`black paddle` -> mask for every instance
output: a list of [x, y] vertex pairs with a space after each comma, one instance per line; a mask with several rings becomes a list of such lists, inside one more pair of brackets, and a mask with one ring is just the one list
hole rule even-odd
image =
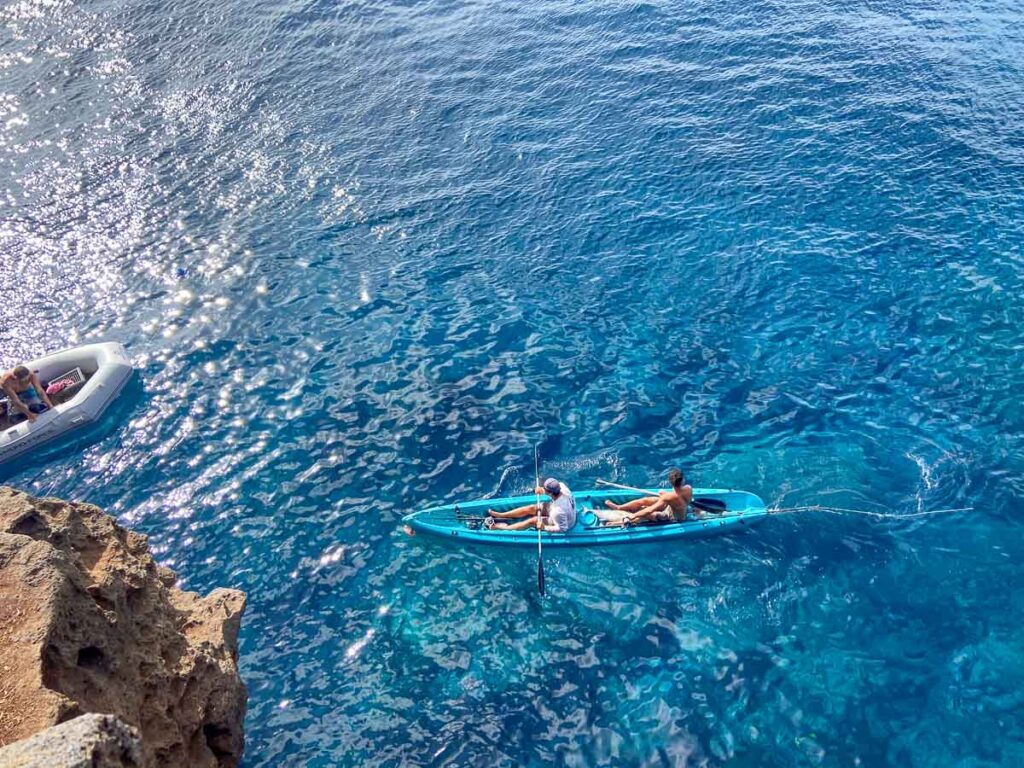
[[539, 446], [535, 444], [535, 476], [536, 484], [535, 488], [536, 506], [538, 521], [537, 529], [538, 539], [538, 568], [537, 577], [539, 595], [544, 596], [545, 592], [545, 580], [542, 556], [541, 518], [540, 511], [540, 501], [538, 489], [540, 484], [539, 477]]
[[691, 505], [699, 510], [715, 514], [720, 514], [726, 512], [726, 504], [719, 499], [711, 498], [695, 498], [691, 500]]

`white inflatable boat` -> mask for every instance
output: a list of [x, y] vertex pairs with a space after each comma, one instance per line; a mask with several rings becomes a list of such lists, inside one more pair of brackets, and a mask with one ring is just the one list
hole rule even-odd
[[[120, 393], [133, 374], [133, 369], [121, 344], [114, 342], [106, 342], [66, 349], [23, 364], [30, 370], [37, 373], [50, 395], [55, 407], [40, 413], [34, 422], [25, 420], [12, 424], [10, 417], [16, 411], [8, 405], [5, 415], [0, 415], [0, 466], [74, 431], [98, 421]], [[6, 399], [1, 389], [0, 398]]]

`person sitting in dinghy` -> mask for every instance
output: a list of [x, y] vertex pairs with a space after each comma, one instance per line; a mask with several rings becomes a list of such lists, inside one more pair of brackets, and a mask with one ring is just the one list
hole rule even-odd
[[682, 471], [677, 468], [672, 468], [667, 476], [671, 488], [667, 491], [662, 491], [656, 496], [643, 497], [621, 505], [606, 500], [607, 510], [595, 510], [595, 514], [603, 522], [610, 525], [622, 525], [647, 522], [682, 522], [686, 520], [687, 510], [693, 498], [693, 488], [686, 483]]
[[34, 422], [39, 414], [49, 408], [53, 408], [53, 404], [41, 383], [37, 375], [24, 366], [19, 365], [12, 370], [4, 373], [0, 380], [0, 384], [9, 401], [9, 418], [12, 422], [27, 418], [30, 422]]
[[[553, 478], [548, 478], [543, 485], [534, 489], [537, 495], [545, 494], [550, 497], [550, 501], [541, 502], [539, 506], [535, 504], [530, 504], [505, 512], [487, 510], [490, 516], [485, 525], [488, 529], [501, 530], [524, 530], [535, 527], [551, 532], [567, 532], [576, 524], [576, 503], [571, 491], [566, 485]], [[525, 518], [515, 523], [496, 522], [496, 519], [514, 519]]]

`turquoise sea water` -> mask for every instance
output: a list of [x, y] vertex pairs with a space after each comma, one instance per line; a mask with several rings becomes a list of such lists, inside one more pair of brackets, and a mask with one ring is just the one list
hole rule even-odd
[[[0, 363], [95, 338], [122, 340], [140, 371], [127, 422], [96, 445], [17, 472], [15, 486], [98, 503], [141, 532], [190, 589], [236, 586], [249, 594], [240, 658], [250, 692], [245, 766], [419, 765], [1006, 766], [1024, 763], [1024, 547], [1020, 518], [1024, 478], [1024, 7], [1014, 2], [320, 2], [88, 2], [20, 0], [0, 6]], [[775, 505], [830, 504], [904, 515], [924, 509], [973, 506], [974, 512], [894, 521], [817, 513], [773, 518], [746, 535], [671, 546], [549, 554], [546, 599], [535, 595], [533, 555], [458, 550], [402, 536], [395, 523], [418, 506], [528, 489], [535, 441], [547, 473], [583, 489], [599, 478], [651, 485], [678, 463], [695, 485], [748, 488]]]

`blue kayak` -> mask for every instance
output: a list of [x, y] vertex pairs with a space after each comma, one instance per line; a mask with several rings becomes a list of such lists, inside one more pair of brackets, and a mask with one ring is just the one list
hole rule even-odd
[[[742, 491], [717, 489], [694, 489], [694, 498], [686, 522], [648, 523], [629, 526], [607, 525], [600, 522], [594, 513], [593, 509], [604, 509], [604, 502], [624, 503], [642, 496], [638, 493], [615, 490], [598, 490], [574, 492], [577, 508], [577, 522], [574, 528], [564, 533], [541, 532], [543, 547], [597, 546], [651, 542], [683, 538], [694, 538], [736, 532], [760, 522], [768, 516], [764, 502], [754, 494]], [[536, 498], [532, 495], [497, 499], [487, 499], [426, 509], [406, 515], [402, 521], [410, 534], [423, 534], [469, 545], [475, 544], [515, 547], [536, 547], [538, 538], [536, 529], [520, 531], [488, 530], [483, 525], [488, 509], [503, 511], [534, 503]]]

